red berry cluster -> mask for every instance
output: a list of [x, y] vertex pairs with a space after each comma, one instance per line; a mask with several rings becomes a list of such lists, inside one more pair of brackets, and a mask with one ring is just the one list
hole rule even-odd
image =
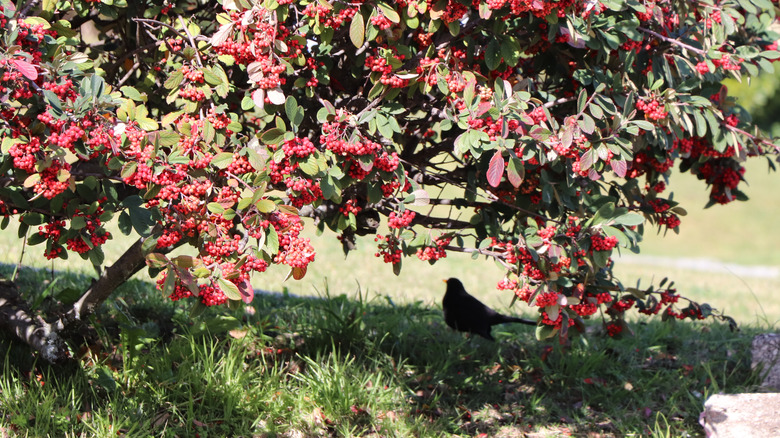
[[609, 251], [616, 247], [618, 243], [618, 238], [614, 236], [604, 237], [600, 235], [596, 234], [590, 236], [591, 246], [591, 251]]
[[400, 216], [395, 212], [391, 212], [388, 218], [388, 227], [392, 229], [400, 229], [405, 228], [410, 226], [416, 214], [414, 211], [408, 210], [404, 210]]
[[379, 14], [372, 17], [370, 21], [373, 25], [377, 27], [381, 30], [385, 30], [390, 28], [393, 24], [384, 14]]
[[612, 304], [608, 310], [616, 312], [621, 314], [633, 307], [636, 303], [636, 299], [630, 296], [623, 296], [620, 300], [616, 301]]
[[537, 261], [531, 253], [525, 246], [514, 244], [510, 242], [499, 242], [495, 240], [489, 248], [503, 253], [504, 258], [507, 263], [514, 266], [522, 267], [522, 271], [518, 274], [521, 278], [539, 281], [543, 279], [544, 275], [538, 266]]
[[205, 93], [202, 89], [193, 87], [187, 87], [179, 90], [179, 96], [185, 99], [192, 100], [190, 101], [198, 102], [202, 101], [206, 98]]
[[423, 261], [435, 261], [446, 257], [446, 248], [452, 240], [452, 237], [439, 237], [433, 242], [435, 246], [428, 246], [418, 249], [416, 254], [419, 259]]
[[660, 158], [654, 155], [650, 155], [645, 151], [640, 151], [634, 155], [634, 160], [630, 163], [629, 170], [626, 175], [626, 178], [636, 178], [648, 172], [656, 172], [659, 174], [664, 174], [674, 166], [674, 161], [673, 154], [669, 153], [666, 157]]
[[400, 242], [398, 238], [392, 234], [388, 234], [384, 236], [378, 234], [374, 239], [378, 244], [378, 252], [374, 254], [377, 257], [382, 257], [384, 262], [394, 264], [400, 263], [402, 255], [402, 251], [400, 247]]
[[[317, 3], [311, 3], [304, 9], [303, 14], [311, 18], [312, 25], [317, 21], [325, 27], [331, 28], [335, 30], [339, 29], [345, 21], [349, 21], [358, 12], [358, 8], [353, 6], [345, 6], [349, 3], [339, 3], [327, 6]], [[333, 7], [337, 5], [341, 7]]]
[[285, 247], [284, 251], [280, 251], [274, 259], [274, 262], [278, 264], [285, 264], [294, 268], [304, 268], [315, 259], [316, 254], [308, 239], [295, 236], [291, 236], [288, 243]]
[[557, 234], [557, 228], [554, 224], [549, 226], [538, 230], [537, 235], [542, 238], [542, 242], [549, 243], [552, 238]]
[[617, 336], [621, 333], [623, 329], [623, 325], [617, 322], [611, 322], [606, 325], [606, 329], [608, 336], [613, 337]]
[[183, 39], [180, 37], [177, 37], [173, 38], [167, 38], [166, 40], [166, 44], [169, 50], [173, 53], [179, 52], [183, 47], [183, 43], [184, 45]]
[[517, 280], [507, 278], [503, 278], [497, 285], [497, 290], [503, 290], [510, 291], [522, 301], [528, 303], [531, 297], [533, 296], [534, 290], [529, 283], [524, 283], [520, 285]]
[[641, 99], [636, 102], [636, 109], [644, 112], [646, 120], [657, 121], [665, 119], [668, 115], [668, 112], [664, 110], [665, 108], [663, 104], [656, 97], [652, 97], [647, 99]]
[[191, 82], [200, 84], [204, 83], [204, 75], [203, 71], [185, 65], [181, 67], [181, 71], [184, 76], [184, 78]]
[[339, 211], [347, 218], [350, 214], [357, 215], [362, 209], [360, 206], [356, 205], [357, 200], [352, 199], [348, 199], [341, 207], [340, 205]]

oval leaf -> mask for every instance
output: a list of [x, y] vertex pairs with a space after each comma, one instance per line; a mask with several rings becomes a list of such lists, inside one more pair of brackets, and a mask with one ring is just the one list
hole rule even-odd
[[235, 301], [242, 300], [242, 297], [238, 287], [233, 283], [222, 278], [218, 278], [217, 281], [219, 288], [225, 295], [229, 299]]
[[38, 76], [37, 70], [34, 65], [26, 61], [18, 59], [13, 59], [11, 61], [19, 72], [28, 79], [33, 81], [37, 80]]
[[511, 157], [508, 164], [507, 169], [507, 177], [509, 181], [515, 188], [519, 187], [524, 179], [525, 175], [525, 171], [524, 166], [521, 160], [515, 157]]
[[279, 86], [275, 88], [266, 90], [267, 96], [272, 104], [277, 105], [281, 105], [285, 103], [285, 96], [283, 92]]
[[307, 267], [294, 267], [292, 270], [292, 276], [295, 280], [299, 280], [303, 279], [307, 272]]
[[612, 160], [610, 163], [613, 170], [620, 178], [625, 177], [625, 176], [627, 172], [627, 164], [625, 160]]
[[233, 27], [233, 23], [231, 22], [223, 25], [220, 28], [212, 37], [211, 42], [211, 46], [218, 47], [228, 40], [232, 33]]
[[355, 47], [360, 48], [364, 44], [365, 34], [365, 24], [363, 16], [359, 12], [354, 16], [350, 25], [349, 36], [351, 41]]
[[496, 151], [490, 161], [489, 167], [487, 171], [487, 180], [489, 184], [493, 187], [497, 187], [501, 181], [503, 175], [504, 169], [504, 160], [502, 156], [501, 151]]

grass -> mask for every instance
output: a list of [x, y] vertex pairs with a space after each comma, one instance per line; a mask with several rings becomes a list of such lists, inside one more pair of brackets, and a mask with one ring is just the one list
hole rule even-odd
[[672, 173], [669, 188], [674, 190], [674, 199], [687, 209], [688, 215], [683, 217], [679, 233], [658, 234], [648, 230], [641, 246], [643, 254], [682, 257], [699, 257], [746, 265], [769, 265], [780, 266], [780, 254], [775, 249], [780, 241], [775, 220], [780, 212], [780, 199], [775, 188], [780, 187], [780, 172], [770, 172], [765, 159], [750, 159], [746, 164], [745, 182], [740, 187], [750, 199], [745, 202], [735, 201], [726, 205], [717, 205], [704, 210], [708, 197], [708, 191], [704, 182], [689, 174]]
[[[185, 309], [164, 299], [147, 283], [136, 281], [123, 286], [122, 299], [103, 307], [96, 316], [97, 330], [83, 335], [90, 349], [82, 348], [78, 366], [52, 367], [36, 362], [26, 348], [0, 336], [0, 348], [5, 354], [0, 389], [0, 436], [49, 436], [376, 436], [556, 436], [598, 434], [602, 436], [701, 436], [698, 416], [708, 394], [754, 390], [759, 377], [750, 370], [749, 346], [755, 327], [734, 334], [719, 324], [660, 323], [657, 319], [634, 325], [635, 336], [612, 340], [597, 336], [575, 339], [569, 346], [537, 342], [528, 328], [507, 325], [493, 330], [499, 342], [469, 339], [445, 327], [439, 309], [417, 302], [400, 305], [387, 297], [326, 295], [328, 299], [299, 298], [280, 295], [258, 295], [249, 312], [215, 308], [193, 321]], [[32, 294], [36, 285], [48, 280], [49, 272], [23, 268], [19, 283]], [[89, 281], [87, 276], [62, 275], [63, 282], [78, 287]], [[13, 267], [2, 265], [0, 271], [7, 275]]]

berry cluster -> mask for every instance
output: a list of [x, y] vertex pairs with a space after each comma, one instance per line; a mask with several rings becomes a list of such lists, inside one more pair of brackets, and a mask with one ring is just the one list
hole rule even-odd
[[405, 210], [399, 215], [395, 212], [391, 212], [388, 218], [388, 227], [392, 229], [400, 229], [405, 228], [410, 226], [416, 214], [414, 211], [409, 210]]
[[357, 203], [356, 199], [349, 199], [341, 206], [340, 206], [339, 210], [345, 217], [349, 217], [350, 214], [357, 215], [362, 209]]
[[383, 258], [384, 263], [397, 264], [401, 262], [402, 252], [400, 245], [400, 240], [392, 234], [388, 234], [384, 236], [380, 235], [376, 235], [375, 242], [378, 242], [378, 251], [374, 256]]
[[636, 102], [636, 109], [644, 112], [646, 120], [657, 121], [665, 119], [668, 115], [668, 113], [665, 109], [664, 105], [655, 97], [647, 99], [641, 99]]
[[200, 88], [191, 87], [187, 87], [179, 90], [179, 96], [185, 99], [192, 100], [190, 101], [198, 102], [203, 101], [206, 97], [205, 92]]
[[614, 236], [603, 237], [603, 236], [596, 234], [590, 236], [591, 250], [594, 251], [610, 251], [617, 246], [618, 242], [618, 238]]
[[452, 237], [440, 237], [433, 241], [434, 246], [428, 246], [418, 249], [416, 255], [420, 260], [433, 262], [446, 257], [446, 248], [452, 240]]

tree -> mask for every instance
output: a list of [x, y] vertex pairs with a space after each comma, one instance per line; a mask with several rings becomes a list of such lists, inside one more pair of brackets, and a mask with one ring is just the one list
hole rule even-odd
[[[253, 299], [248, 278], [274, 264], [288, 265], [295, 280], [302, 278], [316, 254], [311, 242], [301, 237], [302, 215], [338, 232], [346, 253], [355, 246], [357, 236], [376, 235], [378, 254], [399, 274], [403, 255], [434, 262], [453, 250], [493, 259], [508, 270], [497, 286], [540, 310], [537, 337], [567, 336], [570, 328], [603, 311], [607, 334], [616, 335], [625, 327], [622, 316], [631, 306], [649, 314], [698, 319], [717, 314], [710, 307], [683, 299], [665, 282], [647, 290], [625, 287], [612, 274], [612, 255], [617, 247], [636, 251], [645, 229], [677, 230], [684, 212], [666, 188], [672, 166], [677, 164], [710, 186], [711, 205], [741, 200], [742, 162], [748, 157], [777, 155], [778, 147], [751, 125], [749, 115], [734, 104], [720, 80], [753, 76], [780, 57], [770, 26], [775, 20], [775, 6], [766, 0], [728, 0], [708, 2], [490, 0], [312, 1], [273, 0], [167, 1], [161, 6], [150, 0], [54, 0], [2, 5], [1, 83], [2, 181], [0, 204], [4, 227], [18, 217], [20, 232], [49, 259], [77, 254], [91, 261], [101, 274], [79, 300], [54, 314], [36, 315], [10, 284], [0, 291], [0, 322], [52, 361], [65, 355], [60, 333], [104, 301], [116, 287], [145, 266], [171, 300], [191, 300], [196, 308]], [[140, 237], [117, 262], [105, 268], [102, 246], [112, 240], [104, 225], [114, 219], [122, 232]], [[190, 255], [168, 256], [171, 248], [191, 247]]]

